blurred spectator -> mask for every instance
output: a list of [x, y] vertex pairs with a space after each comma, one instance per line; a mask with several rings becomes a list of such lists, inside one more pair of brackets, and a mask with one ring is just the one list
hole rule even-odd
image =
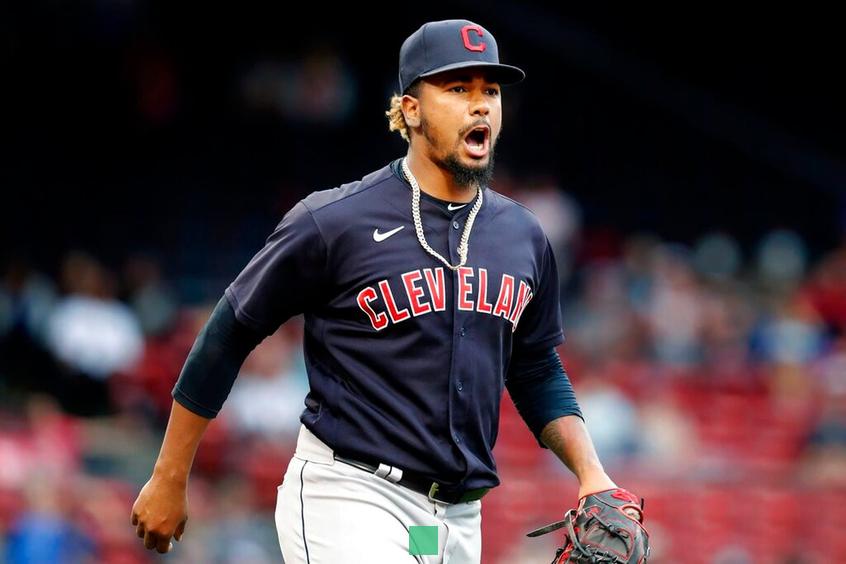
[[50, 319], [48, 335], [48, 342], [54, 355], [69, 366], [95, 378], [104, 379], [116, 371], [129, 368], [137, 359], [141, 351], [142, 342], [139, 328], [135, 318], [125, 305], [84, 296], [74, 296], [63, 299], [57, 307]]
[[657, 361], [675, 368], [688, 369], [703, 359], [703, 352], [700, 340], [704, 322], [703, 290], [690, 264], [689, 251], [680, 245], [662, 247], [656, 255], [653, 265], [653, 283], [646, 311], [645, 311], [653, 344], [653, 352]]
[[805, 453], [800, 473], [801, 478], [809, 484], [830, 488], [846, 488], [846, 417], [840, 408], [841, 412], [834, 414], [826, 414], [826, 419], [822, 421], [812, 437], [808, 448]]
[[800, 236], [793, 232], [785, 230], [777, 230], [766, 235], [759, 244], [757, 256], [757, 274], [762, 285], [766, 288], [779, 292], [793, 289], [800, 281], [806, 270], [807, 250]]
[[66, 257], [62, 269], [63, 285], [67, 294], [58, 304], [48, 320], [47, 339], [49, 349], [56, 359], [62, 362], [64, 368], [57, 394], [67, 408], [75, 412], [88, 415], [106, 412], [110, 408], [105, 380], [117, 371], [130, 369], [139, 358], [143, 349], [143, 337], [137, 320], [129, 308], [114, 298], [115, 291], [113, 278], [104, 267], [90, 256], [80, 253], [72, 253]]
[[247, 358], [227, 400], [224, 415], [238, 433], [259, 434], [271, 438], [291, 440], [296, 437], [300, 426], [299, 417], [304, 408], [304, 400], [308, 390], [308, 381], [302, 377], [305, 369], [300, 339], [293, 339], [289, 328], [284, 328], [264, 340]]
[[763, 319], [752, 336], [761, 359], [767, 362], [778, 364], [800, 365], [812, 361], [822, 353], [825, 342], [825, 331], [821, 319], [808, 300], [800, 294], [796, 293], [782, 301], [777, 301], [774, 305], [774, 311], [768, 313]]
[[148, 338], [143, 349], [142, 356], [132, 369], [123, 371], [109, 378], [112, 400], [119, 409], [126, 412], [151, 417], [155, 420], [165, 420], [170, 411], [173, 399], [171, 393], [192, 345], [208, 319], [213, 308], [210, 303], [194, 307], [182, 306], [175, 317], [171, 330], [154, 338]]
[[129, 302], [144, 334], [149, 335], [160, 335], [171, 328], [175, 320], [178, 305], [175, 292], [163, 281], [160, 264], [152, 257], [141, 255], [132, 255], [126, 262], [124, 266], [124, 276]]
[[69, 475], [79, 468], [80, 445], [79, 428], [76, 420], [63, 413], [54, 399], [46, 396], [34, 396], [27, 403], [27, 425], [31, 442], [32, 470], [57, 478]]
[[846, 242], [837, 249], [826, 256], [814, 270], [805, 290], [809, 300], [832, 331], [842, 335], [846, 334]]
[[127, 505], [131, 504], [129, 497], [130, 489], [121, 481], [100, 475], [86, 477], [79, 477], [74, 481], [70, 499], [74, 505], [72, 514], [74, 523], [86, 532], [96, 547], [96, 557], [90, 561], [120, 564], [140, 564], [146, 561], [143, 548], [139, 544], [136, 535], [126, 533]]
[[8, 336], [12, 331], [19, 330], [36, 341], [42, 341], [45, 333], [46, 321], [56, 300], [55, 286], [49, 278], [37, 272], [24, 260], [14, 260], [6, 264], [0, 277], [0, 339]]
[[76, 253], [68, 256], [63, 266], [63, 279], [67, 294], [57, 305], [48, 322], [48, 343], [53, 354], [61, 361], [93, 378], [104, 379], [116, 371], [129, 368], [139, 357], [143, 342], [137, 319], [126, 306], [114, 299], [114, 283], [103, 267], [92, 258], [83, 254]]
[[49, 390], [48, 380], [54, 369], [49, 356], [44, 349], [47, 330], [47, 322], [56, 302], [55, 284], [46, 276], [36, 271], [23, 259], [14, 259], [1, 266], [0, 283], [0, 390], [7, 388], [10, 393], [16, 391], [45, 392]]
[[[827, 389], [828, 393], [823, 395], [823, 404], [819, 409], [817, 418], [808, 437], [800, 471], [800, 475], [804, 481], [820, 486], [846, 488], [846, 387], [844, 383], [846, 372], [840, 372], [836, 377], [838, 382], [829, 381], [833, 386]], [[839, 363], [843, 363], [844, 350], [841, 344]]]
[[636, 333], [638, 329], [637, 320], [627, 299], [624, 274], [619, 264], [611, 261], [596, 261], [583, 268], [581, 275], [581, 285], [583, 292], [580, 297], [565, 305], [563, 315], [563, 321], [568, 341], [568, 347], [575, 347], [577, 352], [593, 363], [619, 356], [626, 356], [626, 349], [637, 340]]
[[672, 400], [668, 389], [663, 392], [650, 397], [640, 405], [638, 417], [640, 424], [638, 439], [639, 447], [638, 456], [643, 467], [655, 475], [668, 478], [682, 476], [695, 464], [696, 454], [700, 447], [696, 435], [696, 430], [689, 417], [684, 414]]
[[600, 458], [606, 466], [613, 468], [628, 460], [636, 454], [640, 439], [643, 435], [635, 406], [621, 391], [598, 372], [590, 372], [583, 375], [575, 387], [579, 403], [585, 418], [585, 422]]
[[621, 260], [626, 272], [626, 283], [627, 299], [633, 309], [641, 315], [645, 315], [648, 308], [653, 282], [653, 264], [660, 248], [660, 241], [656, 237], [645, 234], [637, 234], [628, 238], [624, 244]]
[[697, 271], [705, 277], [712, 278], [720, 281], [733, 279], [739, 271], [742, 259], [739, 246], [732, 237], [725, 233], [718, 232], [708, 234], [699, 239], [693, 251], [693, 263]]
[[704, 291], [701, 335], [704, 358], [704, 368], [716, 375], [730, 375], [742, 373], [750, 360], [748, 349], [748, 336], [756, 320], [756, 314], [754, 297], [746, 287], [735, 283]]
[[846, 335], [845, 335], [832, 342], [831, 346], [826, 355], [817, 362], [814, 366], [814, 372], [818, 380], [821, 391], [824, 395], [846, 397]]
[[561, 189], [553, 178], [545, 178], [519, 186], [513, 195], [514, 199], [522, 203], [535, 213], [554, 250], [560, 280], [565, 283], [572, 275], [575, 250], [581, 230], [581, 211], [576, 201]]
[[13, 523], [7, 539], [5, 561], [11, 564], [48, 564], [70, 562], [95, 562], [94, 556], [95, 548], [91, 538], [84, 534], [66, 514], [70, 508], [65, 505], [66, 498], [58, 489], [58, 485], [35, 473], [31, 475], [26, 485], [28, 509]]
[[278, 540], [274, 521], [264, 514], [254, 512], [251, 487], [244, 480], [234, 477], [220, 484], [216, 500], [217, 514], [221, 517], [214, 524], [209, 536], [210, 545], [213, 556], [213, 561], [222, 564], [276, 564], [281, 559], [275, 546]]
[[80, 442], [77, 422], [60, 411], [56, 400], [46, 396], [33, 396], [28, 399], [16, 418], [6, 422], [0, 430], [0, 488], [4, 485], [19, 487], [27, 483], [30, 476], [38, 473], [46, 479], [60, 478], [71, 474], [79, 469]]

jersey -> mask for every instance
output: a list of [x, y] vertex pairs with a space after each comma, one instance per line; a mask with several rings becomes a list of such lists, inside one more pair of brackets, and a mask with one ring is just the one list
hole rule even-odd
[[[304, 314], [304, 355], [310, 388], [300, 420], [310, 431], [340, 454], [362, 460], [378, 461], [426, 476], [458, 491], [499, 485], [493, 453], [498, 429], [499, 409], [509, 362], [514, 350], [555, 346], [563, 341], [556, 263], [551, 246], [535, 215], [527, 208], [488, 187], [471, 231], [467, 264], [454, 272], [424, 250], [417, 238], [411, 212], [412, 190], [396, 160], [355, 182], [312, 193], [289, 209], [261, 249], [224, 292], [240, 322], [268, 335], [293, 315]], [[454, 265], [459, 262], [457, 249], [465, 222], [473, 204], [450, 203], [421, 192], [421, 220], [428, 244]]]

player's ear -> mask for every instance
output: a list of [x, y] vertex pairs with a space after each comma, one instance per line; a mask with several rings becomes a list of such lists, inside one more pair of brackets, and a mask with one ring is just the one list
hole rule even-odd
[[401, 104], [402, 110], [406, 123], [409, 127], [418, 127], [420, 124], [420, 104], [419, 99], [406, 93], [402, 98]]

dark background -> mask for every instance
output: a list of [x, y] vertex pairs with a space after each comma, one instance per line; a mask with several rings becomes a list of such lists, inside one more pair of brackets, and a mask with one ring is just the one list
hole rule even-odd
[[[505, 91], [505, 123], [498, 154], [499, 167], [522, 179], [552, 177], [583, 206], [587, 233], [611, 227], [623, 234], [644, 230], [687, 243], [708, 230], [726, 230], [747, 247], [770, 228], [787, 227], [798, 231], [816, 254], [838, 243], [844, 224], [843, 98], [837, 17], [826, 11], [698, 6], [667, 8], [577, 6], [553, 9], [514, 3], [457, 3], [446, 9], [428, 4], [351, 5], [339, 8], [254, 2], [218, 5], [150, 1], [100, 2], [37, 2], [7, 4], [0, 18], [4, 83], [1, 107], [5, 146], [0, 174], [3, 190], [2, 250], [48, 269], [71, 247], [92, 251], [109, 264], [136, 250], [158, 255], [189, 299], [208, 298], [206, 290], [188, 280], [229, 278], [247, 261], [287, 208], [306, 193], [356, 179], [404, 152], [404, 143], [387, 129], [383, 114], [395, 83], [398, 50], [403, 39], [426, 20], [463, 16], [482, 23], [497, 35], [502, 60], [525, 68], [528, 80]], [[329, 122], [290, 119], [244, 103], [242, 78], [260, 62], [294, 63], [322, 50], [339, 57], [353, 78], [353, 106], [342, 118]]]

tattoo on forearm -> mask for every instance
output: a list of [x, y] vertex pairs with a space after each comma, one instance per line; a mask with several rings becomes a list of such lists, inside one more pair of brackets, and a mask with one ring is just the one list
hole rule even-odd
[[565, 443], [564, 438], [554, 423], [550, 423], [545, 427], [541, 433], [541, 440], [548, 448], [559, 456], [563, 458], [564, 454]]

